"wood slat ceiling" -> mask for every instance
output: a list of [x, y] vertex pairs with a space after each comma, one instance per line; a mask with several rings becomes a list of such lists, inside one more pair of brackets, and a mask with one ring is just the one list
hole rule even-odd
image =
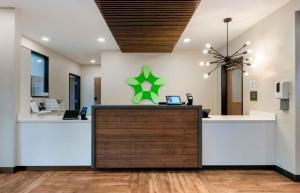
[[95, 0], [97, 5], [108, 25], [112, 33], [122, 52], [151, 53], [172, 52], [176, 44], [183, 32], [199, 4], [201, 0]]

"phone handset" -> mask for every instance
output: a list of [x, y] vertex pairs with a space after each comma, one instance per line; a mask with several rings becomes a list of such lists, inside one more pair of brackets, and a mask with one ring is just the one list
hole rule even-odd
[[187, 105], [193, 105], [193, 97], [191, 93], [186, 93], [187, 99]]
[[83, 107], [81, 111], [80, 112], [81, 120], [87, 120], [86, 113], [87, 115], [87, 110], [88, 108], [87, 107]]

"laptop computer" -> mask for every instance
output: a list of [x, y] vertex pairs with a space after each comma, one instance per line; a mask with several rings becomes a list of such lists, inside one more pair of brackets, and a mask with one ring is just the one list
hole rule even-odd
[[167, 105], [182, 105], [181, 99], [180, 96], [166, 96], [166, 99]]

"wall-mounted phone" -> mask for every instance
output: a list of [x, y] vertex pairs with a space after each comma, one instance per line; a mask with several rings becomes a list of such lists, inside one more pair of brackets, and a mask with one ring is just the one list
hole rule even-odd
[[191, 93], [186, 93], [187, 99], [187, 105], [193, 105], [193, 97]]
[[87, 120], [87, 117], [86, 116], [88, 108], [87, 107], [83, 107], [81, 111], [80, 112], [81, 120]]

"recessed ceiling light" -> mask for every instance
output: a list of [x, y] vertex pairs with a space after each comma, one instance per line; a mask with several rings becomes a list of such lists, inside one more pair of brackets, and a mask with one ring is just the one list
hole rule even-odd
[[91, 58], [90, 63], [94, 63], [92, 64], [96, 63], [96, 60], [92, 59]]
[[191, 41], [191, 39], [190, 38], [186, 38], [182, 41], [184, 41], [184, 43], [190, 43]]
[[42, 37], [41, 39], [46, 42], [50, 41], [51, 40], [47, 37]]
[[99, 39], [98, 37], [98, 41], [101, 42], [105, 42], [105, 38], [100, 37]]

